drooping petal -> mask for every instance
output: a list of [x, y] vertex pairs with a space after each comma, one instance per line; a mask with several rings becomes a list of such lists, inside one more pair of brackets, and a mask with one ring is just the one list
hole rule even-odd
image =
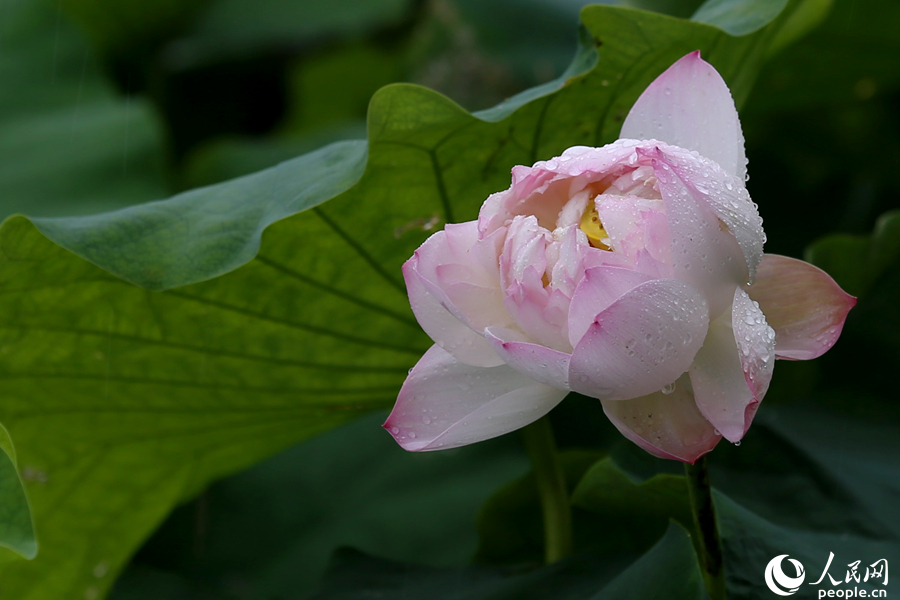
[[433, 345], [413, 368], [401, 389], [393, 410], [383, 426], [405, 450], [423, 451], [453, 448], [492, 438], [525, 426], [546, 414], [567, 395], [566, 391], [552, 388], [537, 382], [506, 365], [488, 368], [473, 367], [458, 361], [438, 345]]
[[734, 236], [722, 223], [699, 192], [679, 175], [658, 146], [651, 149], [637, 149], [643, 160], [649, 160], [654, 167], [665, 206], [671, 240], [671, 249], [673, 276], [691, 284], [703, 293], [709, 305], [710, 318], [715, 319], [731, 305], [735, 287], [746, 283], [749, 277], [748, 267], [741, 249]]
[[483, 335], [477, 333], [462, 321], [447, 308], [449, 300], [442, 301], [428, 291], [421, 278], [416, 271], [417, 257], [413, 256], [402, 268], [411, 307], [418, 322], [429, 337], [448, 352], [467, 364], [480, 367], [491, 367], [503, 364], [502, 360], [494, 351]]
[[609, 400], [625, 400], [649, 394], [661, 389], [688, 370], [707, 333], [708, 313], [705, 301], [701, 294], [687, 283], [672, 279], [646, 281], [626, 293], [599, 314], [574, 349], [570, 365], [569, 381], [571, 389], [588, 396]]
[[536, 381], [554, 388], [568, 391], [568, 372], [571, 355], [530, 342], [524, 334], [503, 328], [486, 328], [485, 336], [497, 354], [504, 362], [524, 375]]
[[766, 253], [760, 265], [756, 282], [747, 289], [750, 298], [758, 302], [770, 326], [776, 331], [775, 353], [777, 358], [797, 360], [806, 360], [818, 357], [830, 348], [838, 339], [849, 311], [856, 303], [856, 298], [845, 293], [829, 275], [813, 265], [797, 259]]
[[575, 347], [594, 322], [597, 316], [614, 302], [626, 293], [641, 284], [653, 278], [637, 271], [614, 267], [594, 267], [586, 270], [583, 278], [576, 288], [569, 307], [568, 320], [568, 332], [571, 345]]
[[624, 436], [654, 456], [691, 463], [712, 450], [721, 438], [710, 423], [701, 415], [695, 404], [689, 377], [683, 374], [666, 393], [658, 391], [648, 395], [624, 401], [601, 401], [604, 411], [610, 420]]
[[689, 371], [696, 402], [701, 414], [730, 442], [739, 441], [747, 431], [770, 382], [774, 360], [774, 333], [768, 325], [762, 312], [739, 287], [735, 293], [734, 308], [712, 322], [702, 348], [697, 354]]
[[735, 104], [726, 83], [715, 69], [700, 57], [700, 53], [696, 50], [677, 61], [648, 86], [631, 109], [622, 126], [620, 138], [646, 140], [654, 139], [694, 151], [717, 162], [726, 172], [743, 180], [746, 173], [746, 161], [743, 136]]

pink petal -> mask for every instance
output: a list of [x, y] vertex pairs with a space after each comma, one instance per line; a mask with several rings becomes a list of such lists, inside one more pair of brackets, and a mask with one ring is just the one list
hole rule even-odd
[[[758, 400], [762, 399], [768, 388], [774, 368], [776, 334], [772, 327], [767, 323], [767, 319], [760, 307], [744, 290], [740, 288], [736, 290], [732, 310], [732, 326], [746, 382]], [[750, 424], [752, 414], [745, 417], [745, 433]]]
[[627, 292], [641, 284], [653, 278], [637, 271], [614, 267], [594, 267], [586, 270], [583, 278], [576, 288], [569, 307], [568, 320], [568, 332], [571, 345], [575, 347], [594, 322], [598, 315]]
[[766, 253], [760, 265], [756, 282], [746, 289], [752, 299], [758, 302], [769, 324], [774, 328], [776, 335], [775, 353], [777, 358], [799, 360], [813, 359], [823, 354], [837, 341], [849, 311], [856, 303], [856, 298], [845, 293], [829, 275], [817, 267], [797, 259]]
[[601, 401], [604, 411], [610, 420], [624, 436], [654, 456], [667, 459], [674, 459], [693, 464], [700, 457], [713, 449], [721, 438], [715, 431], [713, 426], [700, 414], [694, 401], [689, 376], [683, 375], [666, 392], [658, 391], [648, 395], [624, 401]]
[[[517, 328], [542, 345], [564, 351], [571, 350], [565, 328], [569, 299], [563, 292], [550, 288], [546, 281], [548, 266], [548, 246], [554, 243], [551, 234], [540, 226], [534, 216], [520, 216], [515, 217], [509, 226], [500, 262], [501, 283], [504, 292], [503, 297], [505, 307], [514, 320]], [[494, 322], [489, 325], [506, 326], [504, 322]]]
[[523, 334], [505, 328], [486, 328], [485, 337], [491, 344], [494, 350], [504, 362], [524, 375], [536, 381], [557, 389], [568, 391], [568, 372], [571, 355], [530, 342]]
[[774, 357], [774, 335], [763, 314], [741, 289], [736, 289], [733, 311], [726, 312], [710, 324], [708, 334], [689, 371], [696, 402], [701, 413], [729, 441], [738, 442], [748, 429], [770, 381]]
[[652, 162], [659, 184], [659, 189], [665, 203], [671, 239], [671, 249], [673, 276], [677, 279], [688, 282], [703, 293], [709, 305], [710, 318], [715, 319], [731, 305], [735, 287], [747, 283], [749, 276], [748, 267], [743, 252], [732, 233], [725, 227], [690, 180], [682, 179], [679, 171], [674, 168], [661, 148], [638, 149], [639, 156]]
[[622, 126], [620, 138], [643, 140], [653, 139], [694, 151], [718, 163], [726, 172], [743, 180], [746, 173], [746, 161], [743, 135], [734, 102], [727, 85], [717, 71], [708, 63], [700, 58], [700, 54], [698, 50], [681, 58], [650, 84], [635, 103]]
[[498, 436], [522, 427], [545, 415], [567, 395], [567, 391], [554, 389], [536, 382], [506, 365], [489, 368], [479, 368], [462, 363], [436, 345], [427, 351], [410, 373], [401, 389], [394, 409], [383, 426], [405, 450], [422, 451], [444, 449], [466, 445]]
[[659, 279], [642, 283], [622, 296], [598, 315], [572, 353], [569, 377], [571, 389], [582, 394], [606, 400], [624, 400], [646, 395], [661, 389], [687, 371], [706, 335], [708, 322], [708, 312], [704, 298], [687, 283], [671, 279]]
[[498, 256], [504, 230], [498, 230], [484, 240], [479, 239], [475, 221], [458, 224], [450, 224], [443, 230], [432, 235], [402, 267], [412, 309], [420, 325], [431, 338], [460, 360], [474, 366], [495, 366], [502, 363], [481, 335], [487, 325], [507, 326], [513, 321], [504, 307], [499, 277]]
[[429, 337], [448, 352], [470, 365], [481, 367], [497, 366], [504, 363], [483, 336], [476, 332], [462, 321], [448, 309], [450, 301], [441, 294], [440, 299], [428, 291], [421, 278], [416, 271], [417, 258], [415, 254], [402, 268], [411, 307], [418, 322]]
[[749, 272], [749, 280], [753, 280], [758, 266], [763, 256], [763, 246], [766, 240], [757, 206], [751, 200], [744, 181], [727, 174], [714, 162], [681, 149], [665, 146], [659, 148], [666, 162], [691, 191], [695, 198], [707, 205], [735, 238], [744, 256]]

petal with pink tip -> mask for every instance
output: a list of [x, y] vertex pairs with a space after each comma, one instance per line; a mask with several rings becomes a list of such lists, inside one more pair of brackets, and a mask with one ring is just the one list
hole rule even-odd
[[765, 254], [759, 268], [756, 282], [747, 288], [748, 295], [759, 304], [768, 322], [776, 333], [775, 353], [777, 358], [796, 360], [806, 360], [816, 358], [828, 350], [838, 339], [849, 311], [856, 303], [856, 298], [845, 293], [829, 275], [813, 265], [797, 259], [771, 254]]
[[659, 279], [642, 283], [622, 296], [599, 314], [574, 349], [570, 365], [569, 381], [571, 389], [585, 395], [606, 400], [625, 400], [653, 393], [674, 381], [688, 370], [707, 333], [708, 313], [705, 301], [700, 293], [687, 283], [672, 279]]
[[614, 267], [595, 267], [586, 270], [583, 278], [576, 288], [569, 307], [568, 320], [569, 339], [574, 348], [591, 326], [598, 315], [627, 292], [654, 278], [637, 271]]
[[537, 382], [506, 365], [489, 368], [479, 368], [462, 363], [436, 345], [427, 351], [410, 373], [401, 389], [393, 410], [383, 426], [403, 448], [409, 451], [425, 451], [452, 448], [490, 439], [522, 427], [542, 417], [554, 407], [567, 395], [566, 391], [552, 388]]
[[648, 86], [636, 102], [623, 123], [620, 138], [642, 140], [653, 139], [694, 151], [717, 162], [725, 171], [743, 180], [746, 173], [746, 161], [743, 136], [737, 111], [728, 86], [713, 66], [703, 60], [697, 50], [677, 61]]
[[683, 374], [674, 384], [668, 394], [658, 391], [648, 395], [624, 401], [601, 401], [604, 411], [609, 419], [624, 436], [651, 454], [661, 458], [678, 460], [692, 464], [699, 458], [713, 449], [721, 438], [710, 423], [701, 415], [695, 404], [689, 377]]
[[703, 346], [697, 354], [689, 372], [697, 405], [700, 411], [727, 440], [738, 442], [747, 431], [769, 384], [774, 358], [774, 336], [761, 311], [741, 289], [736, 289], [733, 311], [726, 312], [710, 324], [709, 331]]
[[524, 334], [508, 329], [496, 327], [490, 327], [485, 330], [485, 337], [491, 344], [495, 352], [507, 364], [521, 373], [538, 382], [557, 389], [568, 391], [568, 372], [571, 355], [530, 342]]

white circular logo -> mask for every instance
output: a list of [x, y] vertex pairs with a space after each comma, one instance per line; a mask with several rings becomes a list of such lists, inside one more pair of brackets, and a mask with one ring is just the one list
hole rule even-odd
[[789, 596], [795, 593], [803, 582], [805, 578], [805, 570], [802, 564], [798, 561], [794, 559], [788, 559], [793, 565], [797, 573], [798, 577], [790, 577], [785, 574], [782, 569], [782, 561], [789, 556], [785, 554], [774, 557], [768, 564], [765, 570], [765, 582], [771, 591], [781, 596]]

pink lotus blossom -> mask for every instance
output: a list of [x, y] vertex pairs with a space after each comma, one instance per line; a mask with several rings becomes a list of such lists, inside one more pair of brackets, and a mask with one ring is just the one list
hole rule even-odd
[[736, 443], [745, 435], [771, 380], [775, 358], [802, 360], [818, 357], [835, 343], [854, 301], [826, 273], [800, 260], [762, 253], [765, 240], [761, 218], [747, 191], [743, 135], [731, 94], [719, 74], [694, 51], [676, 62], [644, 91], [624, 122], [619, 140], [602, 148], [570, 147], [560, 157], [512, 169], [512, 186], [486, 199], [476, 221], [452, 224], [431, 236], [404, 265], [403, 272], [415, 317], [435, 343], [412, 369], [384, 426], [406, 450], [419, 451], [457, 447], [504, 434], [543, 417], [571, 391], [599, 399], [607, 416], [626, 437], [656, 456], [694, 462], [724, 438]]

